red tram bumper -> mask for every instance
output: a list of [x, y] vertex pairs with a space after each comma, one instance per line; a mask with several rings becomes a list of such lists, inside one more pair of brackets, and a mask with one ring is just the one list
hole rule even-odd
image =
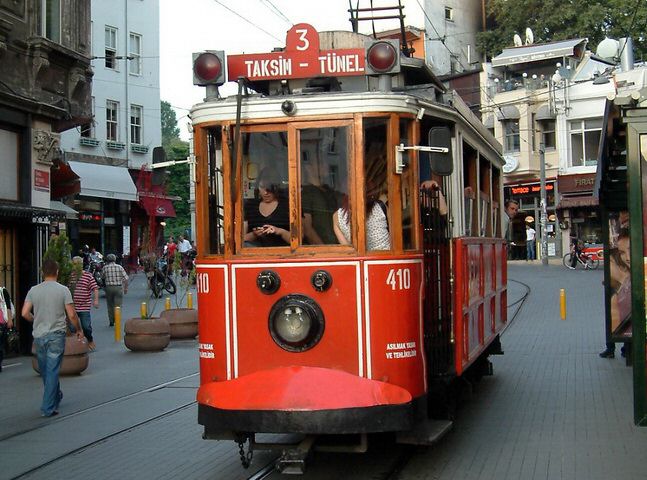
[[199, 406], [198, 420], [205, 428], [205, 436], [228, 432], [335, 434], [346, 434], [410, 430], [413, 426], [417, 401], [413, 399], [408, 391], [398, 386], [375, 380], [371, 380], [340, 371], [322, 368], [293, 366], [257, 372], [228, 381], [208, 383], [199, 388], [197, 399]]

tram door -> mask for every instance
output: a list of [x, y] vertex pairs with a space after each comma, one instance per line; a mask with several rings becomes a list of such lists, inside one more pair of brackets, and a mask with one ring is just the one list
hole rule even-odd
[[453, 363], [453, 353], [451, 341], [451, 294], [450, 281], [451, 275], [450, 252], [451, 245], [449, 237], [447, 214], [440, 214], [440, 190], [421, 190], [421, 219], [423, 230], [423, 242], [425, 286], [424, 315], [425, 345], [428, 360], [427, 365], [430, 376], [441, 375], [448, 372]]

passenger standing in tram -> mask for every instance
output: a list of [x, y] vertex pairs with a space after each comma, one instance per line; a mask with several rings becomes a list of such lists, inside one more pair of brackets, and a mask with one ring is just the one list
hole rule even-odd
[[438, 213], [443, 216], [447, 215], [448, 211], [446, 200], [439, 185], [437, 181], [433, 179], [429, 180], [426, 180], [421, 183], [420, 188], [424, 190], [429, 190], [433, 192], [437, 191], [438, 195]]
[[268, 167], [260, 172], [257, 183], [258, 198], [247, 200], [244, 206], [244, 240], [247, 246], [260, 246], [260, 247], [289, 245], [290, 241], [288, 200], [281, 195], [281, 182], [277, 173]]
[[507, 242], [509, 246], [508, 251], [508, 260], [517, 258], [513, 250], [516, 245], [513, 241], [512, 229], [512, 221], [518, 213], [519, 209], [519, 203], [515, 200], [509, 200], [511, 199], [505, 201], [504, 209], [506, 214], [503, 217], [503, 235]]
[[308, 152], [303, 152], [302, 159], [303, 172], [307, 183], [302, 186], [302, 192], [301, 196], [303, 216], [304, 236], [308, 243], [314, 245], [326, 245], [339, 243], [333, 229], [332, 215], [337, 209], [341, 202], [340, 195], [328, 185], [327, 179], [328, 175], [326, 163], [320, 159], [312, 159]]
[[84, 337], [78, 316], [75, 310], [71, 293], [67, 287], [57, 282], [59, 268], [58, 263], [50, 259], [45, 259], [42, 264], [43, 282], [31, 288], [27, 294], [21, 313], [26, 320], [33, 323], [33, 335], [39, 369], [44, 386], [43, 400], [41, 406], [42, 417], [50, 417], [58, 414], [58, 408], [63, 396], [59, 381], [59, 373], [65, 349], [65, 339], [67, 326], [66, 316], [75, 328], [77, 338], [80, 342]]
[[[367, 250], [371, 251], [376, 250], [389, 250], [391, 245], [386, 205], [379, 199], [380, 193], [379, 189], [368, 182], [367, 187], [366, 210], [366, 234]], [[333, 226], [335, 234], [340, 244], [347, 245], [351, 245], [351, 215], [347, 198], [345, 198], [342, 207], [337, 210], [333, 215]]]

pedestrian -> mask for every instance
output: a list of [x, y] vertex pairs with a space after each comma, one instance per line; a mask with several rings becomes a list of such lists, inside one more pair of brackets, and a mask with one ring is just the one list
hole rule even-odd
[[535, 261], [536, 251], [535, 245], [536, 231], [528, 224], [526, 224], [526, 249], [527, 255], [526, 260]]
[[74, 264], [79, 266], [80, 274], [75, 271], [72, 274], [72, 279], [70, 285], [73, 296], [74, 305], [78, 315], [84, 335], [88, 342], [88, 346], [89, 350], [94, 351], [96, 347], [92, 336], [91, 313], [91, 307], [99, 308], [99, 288], [92, 274], [82, 270], [83, 258], [79, 256], [75, 256], [72, 260]]
[[502, 234], [508, 244], [508, 259], [511, 260], [518, 259], [515, 251], [516, 245], [514, 241], [513, 228], [513, 220], [517, 215], [519, 211], [519, 203], [515, 200], [509, 199], [505, 201], [504, 208], [505, 214], [503, 217], [502, 230]]
[[178, 238], [177, 250], [181, 256], [181, 272], [182, 276], [186, 276], [190, 268], [191, 259], [189, 255], [192, 249], [192, 245], [183, 235], [179, 235]]
[[44, 389], [41, 411], [43, 417], [50, 417], [58, 414], [58, 409], [63, 396], [59, 381], [59, 372], [65, 350], [66, 322], [66, 315], [75, 328], [77, 339], [82, 342], [84, 336], [73, 303], [71, 292], [67, 287], [57, 282], [59, 266], [57, 262], [50, 259], [43, 260], [42, 270], [44, 281], [29, 290], [22, 308], [22, 316], [28, 321], [33, 323], [33, 334], [39, 370], [43, 381]]
[[4, 287], [0, 285], [0, 373], [2, 370], [2, 363], [4, 355], [4, 351], [5, 339], [6, 339], [8, 330], [13, 329], [13, 305], [8, 290]]
[[123, 295], [127, 294], [128, 286], [128, 275], [121, 265], [116, 264], [116, 256], [113, 254], [108, 254], [106, 257], [107, 264], [103, 267], [103, 274], [105, 281], [105, 290], [109, 321], [109, 326], [114, 326], [114, 308], [122, 305]]
[[174, 259], [177, 248], [177, 245], [174, 240], [174, 237], [171, 235], [166, 246], [166, 253], [170, 263], [172, 264]]

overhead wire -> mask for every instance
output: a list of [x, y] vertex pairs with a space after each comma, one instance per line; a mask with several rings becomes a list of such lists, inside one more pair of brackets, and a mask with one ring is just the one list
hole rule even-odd
[[284, 13], [273, 4], [271, 0], [259, 0], [260, 2], [265, 4], [265, 6], [277, 16], [281, 19], [283, 20], [290, 25], [293, 26], [294, 24]]
[[237, 12], [228, 6], [223, 3], [219, 0], [213, 0], [227, 10], [255, 28], [261, 31], [267, 35], [271, 37], [280, 42], [284, 41], [261, 27]]

